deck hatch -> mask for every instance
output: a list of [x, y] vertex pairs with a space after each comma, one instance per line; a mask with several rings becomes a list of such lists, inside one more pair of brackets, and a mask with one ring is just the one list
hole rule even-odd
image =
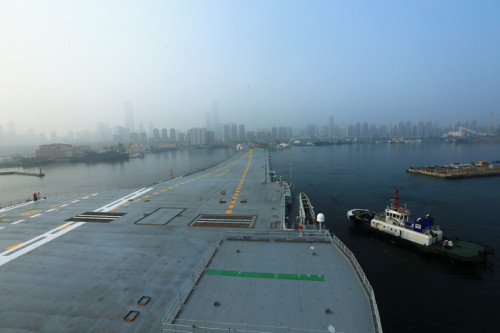
[[126, 213], [103, 212], [86, 212], [65, 220], [66, 221], [85, 222], [89, 222], [108, 223], [113, 221], [117, 219], [122, 216], [126, 215]]
[[253, 215], [228, 215], [206, 214], [202, 214], [190, 223], [189, 226], [196, 227], [208, 227], [231, 228], [253, 228], [256, 222], [257, 216]]
[[185, 208], [173, 208], [161, 207], [148, 214], [144, 214], [144, 216], [138, 220], [134, 222], [134, 224], [147, 225], [164, 225], [170, 222], [176, 217], [181, 215]]

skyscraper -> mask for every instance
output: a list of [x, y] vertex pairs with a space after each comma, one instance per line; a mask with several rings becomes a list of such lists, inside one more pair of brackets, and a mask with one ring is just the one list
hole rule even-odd
[[334, 135], [334, 120], [333, 116], [329, 116], [328, 121], [328, 134], [326, 134], [330, 137], [333, 137]]
[[125, 128], [126, 128], [131, 132], [135, 132], [134, 120], [133, 113], [133, 103], [130, 101], [128, 101], [124, 103], [124, 108], [125, 124]]
[[246, 140], [246, 136], [245, 125], [241, 124], [239, 126], [239, 137], [240, 141], [244, 142]]

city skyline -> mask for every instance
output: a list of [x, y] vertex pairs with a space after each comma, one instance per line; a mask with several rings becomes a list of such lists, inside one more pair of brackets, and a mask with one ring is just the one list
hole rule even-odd
[[0, 74], [0, 113], [4, 130], [10, 122], [18, 133], [80, 132], [94, 127], [97, 121], [115, 126], [123, 116], [124, 103], [132, 103], [135, 111], [134, 126], [148, 130], [152, 121], [159, 127], [186, 129], [192, 126], [204, 126], [205, 114], [216, 106], [219, 118], [231, 123], [245, 124], [249, 128], [268, 127], [279, 124], [295, 128], [308, 123], [320, 123], [333, 114], [336, 124], [347, 124], [363, 121], [379, 126], [403, 119], [411, 121], [428, 120], [443, 127], [448, 119], [477, 119], [477, 123], [487, 123], [491, 111], [498, 119], [500, 78], [500, 22], [496, 16], [500, 3], [486, 0], [480, 3], [435, 1], [431, 3], [382, 1], [371, 3], [329, 1], [305, 2], [225, 1], [196, 2], [188, 1], [113, 1], [97, 2], [49, 0], [41, 2], [28, 0], [21, 2], [1, 2], [0, 7]]
[[[70, 131], [64, 134], [55, 132], [47, 133], [17, 133], [14, 126], [8, 126], [5, 130], [0, 122], [0, 146], [17, 145], [32, 145], [50, 143], [107, 143], [144, 144], [151, 141], [171, 143], [178, 142], [188, 142], [194, 144], [208, 144], [201, 140], [201, 130], [204, 138], [209, 132], [210, 138], [209, 143], [235, 143], [250, 140], [289, 139], [296, 137], [352, 138], [399, 137], [440, 137], [451, 131], [457, 131], [462, 127], [476, 132], [489, 133], [489, 123], [479, 123], [474, 119], [453, 120], [449, 122], [447, 126], [441, 126], [429, 120], [421, 120], [414, 122], [408, 120], [379, 125], [362, 121], [345, 124], [336, 124], [334, 116], [330, 116], [319, 123], [307, 123], [300, 127], [295, 127], [280, 125], [266, 127], [262, 126], [255, 128], [248, 127], [246, 124], [230, 122], [219, 122], [218, 112], [214, 111], [207, 113], [205, 119], [205, 125], [188, 127], [183, 129], [157, 126], [152, 122], [148, 123], [147, 130], [142, 122], [135, 126], [133, 111], [127, 101], [123, 115], [123, 124], [113, 126], [103, 122], [97, 122], [94, 130], [88, 129], [76, 132]], [[500, 130], [500, 125], [493, 121], [491, 130], [492, 134]]]

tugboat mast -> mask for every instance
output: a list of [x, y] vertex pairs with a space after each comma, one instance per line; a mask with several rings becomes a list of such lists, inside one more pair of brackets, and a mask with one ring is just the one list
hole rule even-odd
[[398, 187], [395, 192], [395, 199], [392, 201], [395, 205], [396, 210], [398, 210], [399, 207], [398, 198], [399, 187]]

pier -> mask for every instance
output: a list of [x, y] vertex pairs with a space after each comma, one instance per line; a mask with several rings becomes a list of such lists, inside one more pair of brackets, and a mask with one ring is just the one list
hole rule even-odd
[[23, 172], [17, 171], [7, 171], [5, 172], [0, 172], [0, 175], [21, 175], [30, 176], [43, 177], [46, 175], [40, 171], [40, 173]]
[[430, 167], [426, 166], [422, 167], [411, 167], [405, 171], [409, 173], [417, 174], [447, 179], [453, 179], [470, 178], [479, 177], [500, 176], [500, 165], [496, 161], [491, 164], [484, 162], [465, 164], [454, 163], [450, 165], [438, 166]]

